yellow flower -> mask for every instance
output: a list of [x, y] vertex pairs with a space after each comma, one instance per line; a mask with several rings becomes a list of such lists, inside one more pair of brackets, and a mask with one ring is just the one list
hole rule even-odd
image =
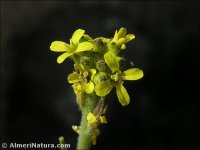
[[78, 82], [77, 82], [73, 84], [72, 87], [75, 93], [77, 98], [77, 102], [80, 104], [82, 104], [84, 100], [85, 97], [84, 90], [82, 87], [82, 85]]
[[111, 76], [111, 79], [109, 79], [105, 81], [98, 83], [95, 87], [95, 91], [97, 95], [103, 97], [110, 93], [113, 87], [116, 87], [116, 91], [118, 99], [122, 106], [125, 106], [129, 104], [130, 100], [129, 94], [128, 93], [125, 88], [122, 84], [123, 84], [123, 80], [137, 80], [143, 77], [143, 71], [138, 68], [132, 68], [123, 72], [117, 71], [116, 74]]
[[51, 43], [50, 50], [56, 52], [65, 52], [57, 58], [57, 62], [60, 63], [61, 63], [68, 57], [73, 55], [73, 54], [85, 51], [89, 51], [93, 49], [93, 44], [91, 42], [87, 42], [87, 41], [79, 43], [79, 42], [81, 38], [84, 34], [85, 31], [81, 29], [77, 29], [73, 34], [71, 39], [70, 40], [70, 44], [64, 43], [66, 42], [59, 41], [55, 41]]
[[113, 42], [119, 47], [122, 49], [125, 49], [126, 48], [125, 43], [126, 43], [134, 39], [136, 37], [132, 34], [128, 34], [127, 36], [126, 31], [127, 33], [126, 28], [121, 27], [119, 31], [116, 30], [115, 35], [114, 33], [114, 38], [112, 39], [112, 43]]
[[92, 126], [97, 124], [98, 122], [97, 118], [93, 113], [89, 112], [87, 116], [87, 118], [88, 124]]
[[88, 125], [91, 125], [89, 126], [94, 127], [98, 125], [98, 123], [103, 123], [101, 124], [106, 123], [107, 123], [106, 117], [104, 116], [102, 116], [98, 117], [93, 114], [94, 113], [89, 112], [87, 116]]
[[[94, 84], [92, 80], [93, 80], [93, 76], [96, 74], [96, 70], [95, 69], [85, 70], [84, 69], [83, 65], [79, 64], [74, 65], [76, 66], [76, 69], [77, 67], [80, 73], [74, 72], [70, 74], [69, 74], [68, 78], [68, 82], [71, 83], [79, 83], [79, 87], [80, 85], [82, 89], [87, 93], [88, 93], [88, 94], [93, 92], [94, 90]], [[80, 87], [79, 88], [80, 90]], [[76, 91], [75, 92], [76, 94]]]

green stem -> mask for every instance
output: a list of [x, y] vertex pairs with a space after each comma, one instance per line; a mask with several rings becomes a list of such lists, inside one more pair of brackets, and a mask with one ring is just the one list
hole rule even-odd
[[83, 104], [81, 111], [82, 109], [82, 114], [80, 127], [79, 138], [78, 136], [77, 150], [89, 150], [91, 148], [92, 142], [92, 137], [90, 129], [88, 127], [87, 122], [88, 124], [87, 120], [87, 116], [89, 112], [93, 112], [96, 106], [97, 102], [97, 96], [96, 96], [93, 94], [88, 94], [85, 99], [84, 106]]

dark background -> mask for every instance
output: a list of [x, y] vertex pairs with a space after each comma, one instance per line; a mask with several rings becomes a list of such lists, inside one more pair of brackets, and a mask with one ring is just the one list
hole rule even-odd
[[52, 41], [59, 40], [68, 42], [73, 32], [78, 28], [85, 29], [87, 33], [93, 37], [105, 36], [106, 37], [113, 37], [115, 30], [122, 26], [127, 28], [128, 32], [136, 34], [136, 39], [128, 43], [126, 51], [122, 54], [127, 58], [126, 66], [131, 67], [130, 62], [133, 62], [135, 66], [143, 69], [145, 75], [143, 79], [132, 82], [126, 82], [125, 85], [131, 97], [131, 104], [123, 108], [119, 103], [114, 91], [107, 97], [108, 109], [107, 114], [108, 124], [101, 126], [101, 134], [97, 140], [97, 145], [92, 148], [93, 150], [112, 149], [157, 150], [167, 150], [171, 149], [182, 150], [195, 150], [199, 148], [198, 118], [199, 118], [197, 102], [199, 99], [197, 96], [197, 90], [198, 72], [199, 68], [197, 64], [199, 58], [198, 53], [199, 45], [199, 2], [195, 1], [179, 1], [149, 2], [145, 1], [139, 2], [77, 2], [49, 1], [39, 2], [29, 1], [11, 2], [1, 1], [1, 122], [1, 142], [5, 142], [28, 143], [33, 142], [42, 143], [58, 143], [58, 137], [62, 135], [65, 137], [67, 143], [71, 144], [71, 149], [75, 149], [77, 135], [71, 129], [71, 125], [79, 125], [80, 115], [71, 86], [67, 81], [67, 76], [73, 69], [70, 59], [60, 65], [56, 63], [56, 58], [60, 55], [50, 51], [49, 47]]

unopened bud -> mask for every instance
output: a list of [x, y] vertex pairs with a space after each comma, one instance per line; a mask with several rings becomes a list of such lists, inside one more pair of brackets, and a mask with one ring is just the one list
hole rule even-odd
[[91, 61], [89, 56], [82, 56], [80, 60], [80, 63], [86, 68], [90, 68], [91, 63], [89, 62]]
[[94, 79], [94, 83], [97, 84], [101, 82], [106, 80], [107, 78], [107, 76], [105, 72], [97, 72], [99, 73], [95, 74]]
[[105, 71], [107, 66], [104, 60], [99, 60], [98, 62], [97, 60], [96, 67], [99, 71]]
[[102, 40], [100, 39], [102, 38], [96, 38], [94, 41], [94, 51], [101, 53], [103, 53], [105, 51], [104, 48], [104, 44]]

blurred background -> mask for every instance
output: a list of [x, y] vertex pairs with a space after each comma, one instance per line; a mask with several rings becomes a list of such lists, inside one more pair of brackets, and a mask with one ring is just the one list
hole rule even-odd
[[199, 116], [197, 91], [198, 71], [197, 63], [199, 58], [199, 19], [199, 1], [183, 1], [149, 2], [145, 1], [139, 2], [83, 2], [45, 1], [41, 2], [37, 1], [13, 1], [11, 2], [1, 1], [1, 122], [1, 142], [5, 142], [28, 143], [32, 142], [43, 143], [58, 143], [58, 136], [64, 136], [67, 143], [71, 144], [71, 150], [76, 148], [77, 134], [71, 130], [71, 125], [79, 125], [80, 115], [71, 86], [67, 81], [67, 75], [74, 69], [71, 61], [67, 60], [62, 64], [57, 64], [56, 60], [59, 54], [51, 52], [49, 48], [52, 41], [59, 40], [68, 42], [73, 32], [78, 28], [86, 29], [86, 33], [94, 37], [113, 37], [115, 30], [121, 27], [126, 27], [129, 33], [135, 33], [136, 39], [127, 44], [127, 48], [123, 55], [127, 58], [126, 65], [128, 67], [134, 66], [143, 69], [145, 75], [143, 79], [132, 82], [124, 82], [131, 98], [131, 104], [123, 108], [118, 101], [114, 91], [108, 96], [106, 101], [108, 105], [107, 118], [108, 124], [101, 126], [101, 134], [97, 140], [97, 145], [92, 147], [92, 150], [105, 150], [103, 149], [166, 150], [171, 149], [182, 150], [186, 149], [195, 150], [199, 148], [199, 134], [198, 130], [199, 126], [198, 120]]

